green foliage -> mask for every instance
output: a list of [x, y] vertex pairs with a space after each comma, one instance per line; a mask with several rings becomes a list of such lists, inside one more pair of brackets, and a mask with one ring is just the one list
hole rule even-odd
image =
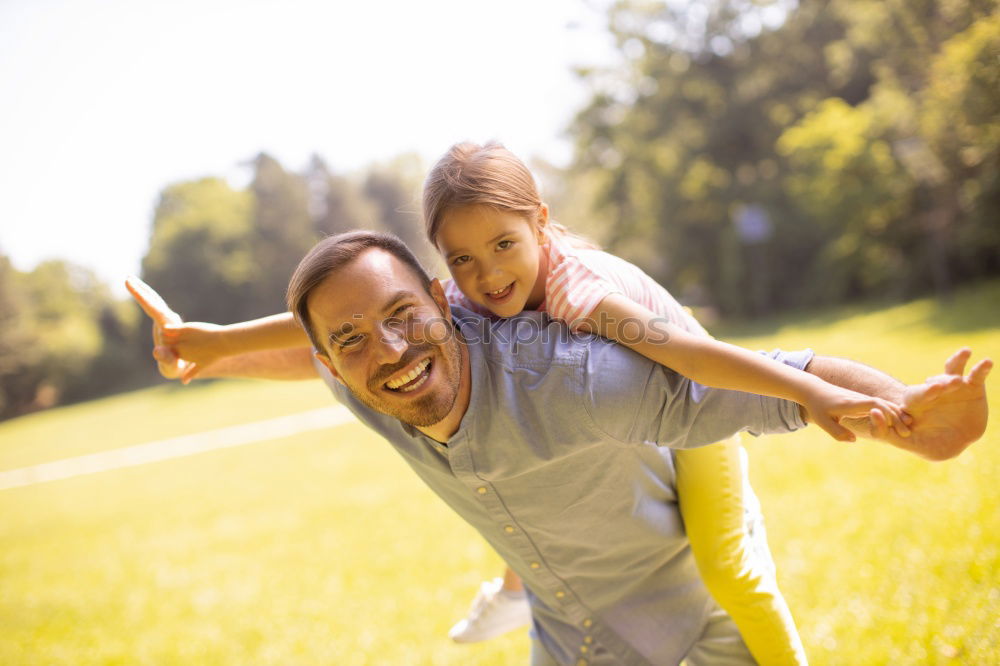
[[332, 173], [320, 158], [314, 156], [302, 174], [287, 170], [274, 158], [262, 153], [252, 163], [254, 177], [247, 191], [236, 191], [221, 179], [211, 178], [174, 184], [164, 189], [155, 213], [150, 249], [143, 261], [143, 278], [158, 289], [172, 306], [188, 320], [228, 323], [266, 315], [285, 310], [284, 295], [288, 280], [301, 258], [323, 236], [357, 228], [384, 229], [398, 234], [427, 259], [431, 256], [422, 237], [415, 194], [418, 190], [421, 165], [411, 157], [403, 157], [385, 166], [374, 167], [356, 178]]
[[90, 271], [61, 261], [46, 261], [27, 274], [16, 271], [5, 257], [0, 256], [0, 419], [70, 400], [100, 395], [129, 384], [123, 375], [102, 371], [129, 367], [130, 347], [127, 341], [125, 320], [107, 290]]
[[975, 277], [1000, 271], [1000, 228], [997, 204], [1000, 200], [1000, 12], [976, 23], [944, 43], [940, 53], [931, 64], [928, 83], [921, 95], [923, 113], [920, 118], [920, 131], [928, 145], [947, 171], [946, 193], [956, 209], [955, 250], [962, 260], [958, 267], [962, 274]]
[[437, 260], [436, 253], [425, 238], [420, 210], [420, 190], [423, 178], [422, 165], [418, 157], [404, 154], [386, 165], [374, 165], [368, 172], [362, 186], [363, 193], [375, 206], [381, 228], [400, 237], [416, 255], [426, 267], [434, 266]]
[[315, 229], [322, 237], [359, 229], [369, 229], [373, 227], [378, 218], [378, 212], [373, 203], [364, 196], [361, 185], [346, 176], [332, 173], [320, 156], [313, 156], [306, 172], [305, 177], [310, 196], [310, 211], [313, 217]]
[[35, 369], [39, 364], [43, 355], [42, 347], [33, 343], [31, 325], [27, 312], [26, 295], [21, 288], [19, 275], [6, 256], [0, 255], [0, 418], [18, 413], [34, 400], [40, 375]]
[[258, 271], [251, 241], [253, 199], [248, 192], [234, 191], [223, 179], [206, 178], [197, 181], [174, 184], [163, 191], [155, 211], [149, 250], [142, 263], [143, 277], [157, 288], [171, 305], [189, 319], [227, 323], [247, 318], [251, 313], [247, 293]]
[[851, 107], [839, 98], [829, 98], [780, 136], [776, 147], [791, 167], [785, 180], [786, 193], [799, 216], [814, 226], [824, 239], [815, 259], [814, 270], [825, 278], [806, 286], [803, 292], [812, 300], [824, 301], [841, 300], [846, 296], [887, 291], [893, 288], [895, 282], [904, 278], [909, 267], [906, 260], [907, 230], [903, 223], [909, 210], [914, 184], [894, 158], [889, 144], [882, 138], [874, 112], [867, 106]]
[[273, 158], [261, 153], [254, 162], [254, 178], [250, 187], [253, 203], [252, 230], [247, 239], [252, 249], [252, 261], [254, 268], [253, 290], [245, 301], [254, 312], [254, 316], [262, 316], [286, 309], [284, 297], [289, 278], [300, 260], [318, 239], [308, 208], [308, 189], [304, 178], [287, 171]]
[[[142, 262], [142, 274], [186, 320], [230, 323], [284, 311], [284, 294], [289, 277], [304, 254], [321, 236], [360, 228], [389, 230], [405, 238], [430, 267], [435, 267], [435, 253], [423, 239], [417, 199], [424, 166], [412, 154], [354, 175], [333, 174], [319, 156], [314, 156], [301, 174], [285, 169], [276, 159], [262, 153], [251, 164], [254, 176], [248, 188], [239, 191], [218, 177], [171, 184], [164, 188], [155, 209], [149, 248]], [[149, 358], [149, 323], [132, 301], [114, 302], [92, 274], [62, 262], [50, 262], [23, 276], [0, 254], [0, 419], [62, 402], [70, 402], [152, 382], [157, 375]]]
[[[609, 10], [609, 26], [625, 58], [622, 67], [580, 72], [595, 93], [573, 123], [578, 147], [572, 170], [578, 182], [587, 182], [599, 213], [613, 230], [603, 236], [608, 248], [640, 264], [680, 297], [741, 316], [818, 302], [837, 302], [869, 294], [897, 298], [934, 288], [944, 294], [954, 282], [1000, 272], [997, 135], [1000, 131], [996, 2], [974, 0], [869, 2], [862, 0], [745, 2], [741, 0], [701, 0], [681, 5], [670, 2], [618, 2]], [[748, 207], [764, 211], [770, 222], [771, 235], [748, 237], [741, 219]]]

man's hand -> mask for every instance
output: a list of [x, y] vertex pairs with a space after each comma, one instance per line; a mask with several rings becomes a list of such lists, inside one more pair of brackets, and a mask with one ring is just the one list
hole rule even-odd
[[[873, 411], [867, 434], [933, 461], [945, 460], [957, 456], [984, 433], [988, 418], [988, 408], [984, 383], [992, 368], [992, 360], [985, 359], [976, 364], [968, 375], [963, 375], [972, 350], [963, 347], [945, 362], [945, 374], [929, 378], [925, 383], [906, 387], [902, 399], [902, 406], [913, 419], [910, 437], [902, 438], [892, 431], [879, 413]], [[859, 424], [861, 432], [866, 429]]]
[[163, 377], [170, 379], [180, 378], [186, 384], [197, 370], [193, 365], [181, 360], [175, 351], [164, 342], [164, 327], [183, 324], [182, 318], [167, 305], [160, 295], [147, 284], [137, 277], [131, 276], [126, 279], [126, 288], [144, 311], [153, 320], [153, 340], [154, 344], [153, 355], [157, 363], [159, 371]]

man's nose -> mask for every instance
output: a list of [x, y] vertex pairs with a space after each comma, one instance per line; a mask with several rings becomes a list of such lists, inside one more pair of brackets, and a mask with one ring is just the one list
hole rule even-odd
[[398, 362], [403, 356], [409, 344], [405, 336], [403, 331], [395, 330], [391, 327], [387, 326], [383, 326], [380, 333], [380, 338], [378, 346], [378, 363], [385, 365]]

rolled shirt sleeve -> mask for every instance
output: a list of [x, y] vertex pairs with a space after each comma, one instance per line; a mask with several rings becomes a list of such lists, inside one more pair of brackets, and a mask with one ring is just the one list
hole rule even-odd
[[[652, 443], [673, 448], [690, 448], [714, 443], [743, 430], [755, 436], [766, 433], [786, 433], [805, 427], [799, 405], [790, 401], [743, 392], [705, 387], [637, 354], [623, 354], [604, 344], [597, 342], [588, 346], [587, 367], [585, 374], [585, 405], [597, 428], [626, 444]], [[814, 355], [812, 350], [786, 352], [776, 349], [764, 355], [801, 370], [805, 369]]]

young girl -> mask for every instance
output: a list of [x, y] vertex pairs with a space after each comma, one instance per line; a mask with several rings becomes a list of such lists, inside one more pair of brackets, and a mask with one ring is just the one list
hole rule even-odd
[[[702, 384], [794, 400], [808, 410], [810, 419], [839, 440], [853, 440], [853, 436], [836, 422], [839, 417], [865, 414], [879, 408], [902, 436], [908, 433], [897, 406], [837, 387], [810, 375], [748, 351], [713, 340], [667, 291], [632, 264], [600, 251], [551, 220], [527, 166], [499, 144], [456, 144], [433, 168], [424, 185], [423, 210], [428, 238], [443, 256], [454, 279], [445, 285], [450, 302], [489, 316], [510, 317], [526, 309], [543, 310], [576, 330], [592, 332], [614, 340]], [[735, 440], [675, 453], [679, 502], [694, 556], [708, 590], [734, 620], [756, 660], [768, 664], [801, 664], [807, 661], [786, 604], [779, 592], [761, 524], [747, 525], [746, 517], [759, 516], [752, 493], [746, 484], [745, 453]], [[166, 327], [163, 340], [176, 347], [179, 357], [189, 362], [181, 379], [188, 382], [201, 367], [222, 356], [256, 349], [304, 345], [306, 338], [288, 314], [225, 327], [200, 323]], [[508, 577], [508, 585], [517, 586], [516, 578]]]

